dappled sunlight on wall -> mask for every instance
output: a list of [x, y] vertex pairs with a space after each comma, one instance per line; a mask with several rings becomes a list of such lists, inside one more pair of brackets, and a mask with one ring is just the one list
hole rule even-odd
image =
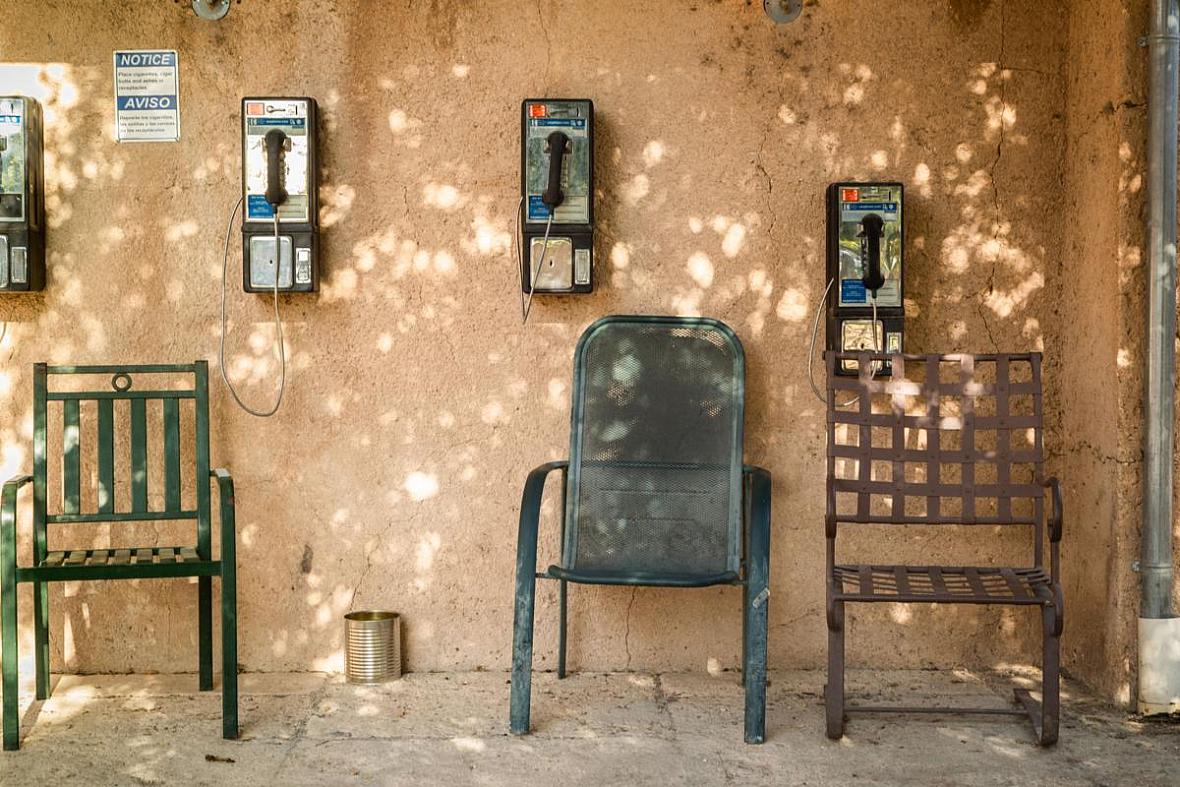
[[[1058, 274], [1059, 165], [1063, 40], [1051, 32], [1052, 9], [1027, 8], [1004, 20], [996, 3], [963, 29], [942, 3], [890, 5], [896, 26], [886, 29], [856, 10], [823, 3], [790, 27], [771, 26], [755, 3], [690, 4], [678, 11], [613, 3], [540, 3], [534, 14], [499, 0], [426, 8], [391, 3], [244, 7], [219, 24], [204, 23], [170, 5], [117, 13], [24, 12], [5, 22], [64, 31], [51, 45], [28, 36], [7, 50], [46, 106], [51, 282], [45, 295], [0, 303], [11, 329], [2, 342], [0, 457], [10, 474], [29, 468], [31, 362], [38, 361], [181, 362], [216, 358], [222, 247], [239, 180], [238, 106], [242, 94], [315, 95], [323, 112], [320, 195], [324, 275], [318, 296], [281, 296], [289, 386], [279, 415], [260, 421], [235, 410], [219, 379], [213, 379], [213, 464], [230, 466], [237, 480], [242, 665], [249, 670], [341, 668], [344, 614], [350, 608], [389, 608], [402, 614], [407, 668], [507, 666], [517, 505], [526, 470], [567, 453], [571, 356], [581, 329], [606, 313], [702, 314], [723, 319], [738, 332], [748, 353], [747, 458], [775, 473], [771, 665], [816, 665], [822, 655], [822, 411], [804, 380], [811, 322], [824, 290], [824, 187], [839, 179], [897, 179], [908, 186], [908, 347], [917, 351], [1051, 350], [1046, 295]], [[533, 95], [587, 96], [597, 104], [595, 294], [536, 298], [528, 326], [521, 326], [515, 244], [520, 100]], [[571, 593], [571, 666], [732, 669], [740, 656], [738, 593], [730, 588], [680, 592], [578, 586]], [[125, 583], [55, 597], [54, 658], [71, 669], [195, 669], [195, 589], [181, 583]], [[859, 629], [851, 641], [854, 659], [913, 664], [926, 660], [985, 663], [1023, 653], [1028, 621], [998, 611], [917, 609], [864, 612], [892, 625]], [[110, 51], [134, 40], [181, 50], [182, 142], [120, 147], [111, 141]], [[230, 235], [228, 373], [251, 403], [272, 398], [279, 377], [269, 299], [241, 292], [239, 230]], [[1021, 545], [987, 532], [958, 542], [918, 541], [966, 558], [986, 548], [1000, 561]], [[538, 666], [554, 664], [556, 594], [544, 588], [538, 596]], [[904, 631], [931, 622], [964, 636], [926, 649]], [[541, 560], [556, 553], [556, 489], [549, 489]], [[160, 613], [136, 619], [116, 642], [110, 632], [127, 605]], [[894, 544], [880, 534], [864, 546], [883, 560]]]

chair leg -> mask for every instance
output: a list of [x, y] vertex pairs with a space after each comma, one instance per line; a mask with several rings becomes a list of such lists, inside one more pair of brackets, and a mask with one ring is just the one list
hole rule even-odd
[[236, 567], [231, 556], [227, 563], [223, 555], [221, 601], [223, 674], [222, 682], [223, 704], [223, 739], [235, 739], [239, 736], [238, 719], [238, 671], [236, 601]]
[[567, 673], [566, 666], [567, 642], [567, 606], [568, 584], [566, 580], [560, 580], [559, 597], [559, 634], [557, 675], [559, 679], [564, 679]]
[[203, 576], [198, 579], [199, 652], [199, 691], [210, 691], [213, 687], [213, 643], [212, 620], [212, 577]]
[[1014, 695], [1016, 702], [1022, 705], [1033, 727], [1038, 743], [1042, 746], [1050, 746], [1058, 741], [1060, 711], [1059, 690], [1060, 668], [1059, 664], [1060, 636], [1060, 628], [1055, 607], [1047, 606], [1042, 610], [1043, 618], [1042, 696], [1039, 702], [1033, 698], [1027, 688], [1015, 688]]
[[531, 682], [535, 603], [537, 576], [536, 570], [537, 547], [541, 501], [547, 474], [556, 468], [564, 468], [564, 463], [549, 463], [530, 471], [522, 496], [517, 543], [514, 607], [513, 642], [510, 695], [510, 733], [518, 735], [528, 734], [530, 726]]
[[826, 732], [828, 739], [837, 740], [844, 736], [844, 673], [845, 669], [844, 648], [844, 602], [828, 602], [832, 605], [828, 623], [828, 675], [824, 693], [826, 714]]
[[529, 732], [530, 722], [531, 678], [536, 580], [532, 572], [526, 572], [518, 568], [514, 620], [514, 632], [510, 703], [510, 732], [521, 736]]
[[0, 647], [0, 669], [3, 689], [2, 716], [3, 750], [18, 750], [20, 740], [17, 635], [17, 586], [15, 580], [15, 544], [12, 535], [6, 532], [0, 546], [0, 579]]
[[765, 741], [766, 684], [767, 680], [768, 598], [763, 583], [761, 587], [750, 588], [744, 593], [745, 603], [743, 618], [743, 682], [745, 689], [745, 732], [744, 739], [747, 744], [759, 744]]
[[1055, 613], [1053, 607], [1046, 607], [1043, 612], [1042, 708], [1042, 723], [1039, 738], [1040, 745], [1047, 746], [1056, 743], [1058, 739], [1060, 712], [1059, 687], [1060, 673], [1060, 639], [1056, 632]]
[[36, 676], [36, 697], [39, 701], [48, 699], [51, 691], [50, 686], [49, 620], [49, 612], [48, 583], [39, 582], [33, 583], [34, 601], [35, 666]]
[[769, 473], [759, 468], [748, 468], [743, 477], [746, 481], [747, 521], [745, 552], [746, 559], [743, 595], [743, 680], [745, 688], [745, 722], [744, 739], [747, 744], [761, 744], [765, 739], [769, 586], [770, 533], [771, 525], [771, 478]]
[[742, 584], [742, 627], [741, 631], [742, 643], [742, 649], [741, 662], [742, 668], [740, 674], [740, 685], [746, 686], [747, 671], [746, 667], [749, 660], [749, 641], [748, 637], [749, 623], [749, 583], [747, 582]]

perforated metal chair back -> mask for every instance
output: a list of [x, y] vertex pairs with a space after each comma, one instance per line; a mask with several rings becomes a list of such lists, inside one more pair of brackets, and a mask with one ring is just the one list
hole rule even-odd
[[593, 324], [582, 336], [575, 355], [570, 463], [567, 490], [563, 569], [602, 581], [650, 580], [652, 584], [703, 584], [737, 577], [741, 559], [742, 456], [744, 405], [744, 354], [737, 336], [720, 321], [701, 318], [643, 317], [607, 317]]

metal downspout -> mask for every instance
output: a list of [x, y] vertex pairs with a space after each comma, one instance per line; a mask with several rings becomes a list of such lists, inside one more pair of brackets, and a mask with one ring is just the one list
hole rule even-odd
[[1149, 72], [1148, 191], [1148, 296], [1146, 413], [1141, 560], [1141, 602], [1139, 620], [1138, 704], [1140, 713], [1153, 714], [1180, 710], [1180, 618], [1174, 617], [1172, 601], [1173, 575], [1173, 469], [1175, 378], [1177, 191], [1178, 66], [1180, 62], [1180, 13], [1177, 0], [1152, 0], [1151, 32], [1148, 41]]

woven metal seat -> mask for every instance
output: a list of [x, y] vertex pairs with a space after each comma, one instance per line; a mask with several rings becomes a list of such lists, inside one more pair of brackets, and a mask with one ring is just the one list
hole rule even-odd
[[[858, 353], [827, 353], [827, 563], [828, 683], [825, 689], [828, 736], [841, 738], [847, 712], [963, 712], [1028, 714], [1041, 744], [1056, 742], [1059, 723], [1059, 639], [1064, 621], [1059, 565], [1062, 512], [1059, 482], [1043, 475], [1041, 355], [893, 355]], [[844, 604], [852, 602], [997, 604], [1040, 607], [1043, 627], [1042, 698], [1039, 703], [1024, 689], [1015, 691], [1020, 709], [998, 709], [844, 706]], [[837, 534], [847, 525], [881, 525], [897, 528], [918, 525], [1023, 528], [1032, 534], [1031, 562], [1022, 566], [971, 566], [851, 564], [837, 562]], [[847, 377], [834, 371], [855, 360], [858, 377]], [[889, 378], [873, 376], [887, 362], [891, 371]], [[1046, 518], [1046, 489], [1052, 494], [1052, 508]], [[1049, 569], [1045, 569], [1046, 535], [1049, 543]]]
[[[529, 731], [533, 621], [536, 578], [553, 579], [560, 583], [558, 676], [565, 677], [567, 584], [574, 583], [684, 587], [735, 584], [743, 586], [743, 675], [746, 687], [746, 742], [757, 743], [764, 738], [770, 496], [770, 477], [766, 471], [742, 464], [744, 404], [744, 355], [738, 338], [723, 323], [706, 319], [658, 317], [607, 317], [593, 324], [583, 335], [575, 353], [570, 461], [548, 463], [535, 469], [526, 480], [519, 525], [510, 730], [519, 734]], [[562, 561], [539, 575], [536, 571], [539, 514], [546, 475], [559, 469], [563, 476]]]
[[833, 574], [836, 589], [833, 598], [839, 600], [870, 602], [908, 602], [1040, 605], [1053, 605], [1052, 580], [1044, 570], [1035, 568], [957, 567], [885, 565], [836, 565]]

